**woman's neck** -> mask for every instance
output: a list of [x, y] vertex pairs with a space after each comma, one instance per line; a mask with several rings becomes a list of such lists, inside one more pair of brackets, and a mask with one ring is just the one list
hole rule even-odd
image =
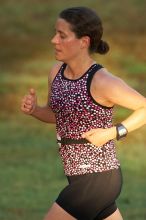
[[65, 70], [65, 76], [71, 79], [75, 79], [80, 77], [86, 72], [89, 67], [95, 63], [97, 63], [90, 57], [87, 59], [82, 60], [80, 59], [79, 61], [79, 59], [75, 61], [69, 62], [68, 61], [67, 66]]

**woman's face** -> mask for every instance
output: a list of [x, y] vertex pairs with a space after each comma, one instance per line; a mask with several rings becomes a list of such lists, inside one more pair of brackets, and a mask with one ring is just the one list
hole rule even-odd
[[67, 63], [67, 61], [71, 60], [77, 57], [80, 53], [83, 46], [82, 38], [80, 39], [77, 38], [74, 32], [71, 31], [71, 29], [70, 24], [63, 19], [61, 18], [59, 18], [56, 23], [55, 30], [56, 30], [56, 34], [55, 35], [51, 41], [53, 43], [55, 50], [55, 56], [57, 60], [62, 61]]

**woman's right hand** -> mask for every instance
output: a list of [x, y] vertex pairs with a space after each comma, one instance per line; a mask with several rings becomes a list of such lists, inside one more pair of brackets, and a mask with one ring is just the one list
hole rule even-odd
[[24, 111], [24, 113], [29, 115], [33, 114], [34, 111], [37, 105], [37, 97], [34, 89], [32, 88], [31, 88], [28, 95], [24, 96], [24, 98], [22, 100], [21, 105], [21, 109], [23, 113]]

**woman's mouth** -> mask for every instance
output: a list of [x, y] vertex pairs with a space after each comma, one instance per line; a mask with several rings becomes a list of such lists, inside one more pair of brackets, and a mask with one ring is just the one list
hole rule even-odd
[[55, 53], [60, 53], [62, 51], [59, 49], [55, 48]]

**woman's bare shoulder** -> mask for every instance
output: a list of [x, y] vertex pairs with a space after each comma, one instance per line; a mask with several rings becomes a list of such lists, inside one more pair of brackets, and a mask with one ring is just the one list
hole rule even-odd
[[98, 85], [98, 89], [100, 86], [100, 88], [105, 87], [103, 88], [111, 86], [113, 85], [113, 87], [116, 83], [120, 83], [122, 80], [123, 82], [123, 80], [115, 75], [114, 75], [111, 73], [105, 68], [101, 68], [101, 69], [97, 71], [93, 78], [94, 79], [93, 81], [93, 85], [96, 86]]
[[100, 80], [104, 80], [104, 82], [111, 80], [109, 81], [115, 81], [120, 80], [121, 82], [121, 78], [120, 78], [117, 76], [108, 71], [106, 68], [101, 68], [101, 69], [97, 71], [94, 77], [95, 77], [95, 79], [99, 80], [100, 77]]
[[107, 70], [103, 68], [95, 74], [95, 77], [92, 84], [94, 89], [97, 94], [101, 94], [104, 98], [114, 105], [116, 104], [134, 110], [146, 105], [145, 97], [144, 97], [134, 89], [130, 86], [122, 79], [108, 72]]
[[60, 62], [56, 63], [51, 69], [48, 77], [49, 78], [49, 82], [52, 83], [54, 79], [61, 67], [63, 63], [64, 62]]

